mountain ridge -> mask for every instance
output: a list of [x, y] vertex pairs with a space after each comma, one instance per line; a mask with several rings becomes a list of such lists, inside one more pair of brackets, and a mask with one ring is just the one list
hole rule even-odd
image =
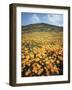
[[37, 23], [35, 24], [31, 24], [24, 26], [22, 26], [22, 31], [27, 32], [36, 32], [36, 31], [40, 32], [41, 30], [41, 32], [46, 31], [44, 32], [50, 31], [54, 31], [58, 32], [59, 31], [63, 31], [63, 27], [53, 25], [44, 23]]

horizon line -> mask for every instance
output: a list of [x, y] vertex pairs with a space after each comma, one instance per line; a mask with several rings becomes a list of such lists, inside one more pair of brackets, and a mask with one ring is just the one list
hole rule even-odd
[[45, 24], [55, 26], [59, 27], [63, 27], [63, 26], [51, 24], [45, 23], [31, 23], [33, 24], [21, 25], [21, 27], [24, 26], [32, 25], [37, 24]]

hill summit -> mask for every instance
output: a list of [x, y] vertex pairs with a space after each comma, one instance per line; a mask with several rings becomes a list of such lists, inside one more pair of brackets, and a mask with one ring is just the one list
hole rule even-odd
[[27, 32], [49, 32], [53, 31], [58, 32], [63, 31], [63, 27], [52, 25], [44, 23], [37, 23], [35, 24], [31, 24], [24, 26], [22, 26], [22, 31]]

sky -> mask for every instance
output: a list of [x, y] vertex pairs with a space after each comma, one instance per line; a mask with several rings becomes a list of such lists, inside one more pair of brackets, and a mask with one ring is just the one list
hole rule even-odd
[[21, 15], [21, 25], [23, 26], [31, 24], [40, 23], [44, 23], [58, 26], [63, 26], [63, 14], [57, 14], [43, 13], [28, 13], [22, 12]]

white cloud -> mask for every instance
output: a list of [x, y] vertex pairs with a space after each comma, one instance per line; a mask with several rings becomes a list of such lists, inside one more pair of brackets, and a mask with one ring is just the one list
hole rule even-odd
[[40, 20], [38, 16], [36, 15], [38, 14], [33, 14], [32, 19], [32, 23], [40, 23]]
[[53, 15], [49, 14], [48, 17], [48, 22], [51, 24], [61, 26], [63, 25], [63, 20], [62, 15], [58, 15], [54, 14]]

